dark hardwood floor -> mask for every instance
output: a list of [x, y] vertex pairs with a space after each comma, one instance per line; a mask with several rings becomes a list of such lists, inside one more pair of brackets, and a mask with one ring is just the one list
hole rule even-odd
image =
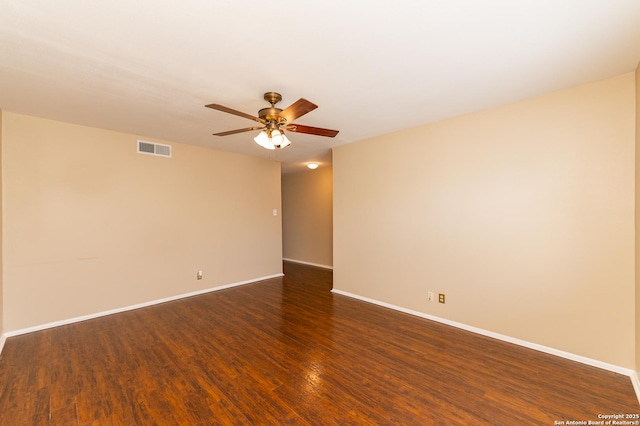
[[599, 414], [634, 414], [640, 412], [630, 378], [330, 293], [332, 272], [286, 262], [283, 277], [7, 339], [0, 361], [0, 425], [178, 425], [253, 424], [338, 425], [355, 424], [450, 425], [553, 425], [566, 420], [596, 421]]

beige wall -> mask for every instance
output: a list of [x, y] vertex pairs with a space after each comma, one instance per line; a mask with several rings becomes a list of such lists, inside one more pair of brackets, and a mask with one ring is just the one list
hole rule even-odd
[[[4, 305], [5, 331], [12, 331], [119, 308], [195, 291], [282, 273], [281, 217], [272, 215], [273, 209], [280, 209], [280, 165], [276, 162], [177, 143], [159, 141], [173, 146], [173, 157], [169, 159], [136, 153], [136, 136], [19, 115], [5, 111], [3, 117], [2, 171], [4, 184]], [[204, 270], [204, 280], [196, 281], [197, 270]]]
[[636, 128], [636, 133], [635, 156], [636, 161], [635, 178], [635, 201], [636, 205], [635, 214], [635, 249], [635, 263], [635, 312], [636, 318], [635, 331], [636, 353], [636, 362], [635, 369], [640, 375], [640, 63], [635, 72]]
[[[4, 331], [4, 311], [3, 296], [4, 292], [3, 277], [3, 240], [2, 236], [3, 232], [2, 219], [3, 215], [2, 202], [3, 197], [2, 194], [2, 174], [0, 169], [0, 341], [2, 341], [2, 335]], [[2, 150], [3, 128], [2, 124], [3, 120], [3, 112], [4, 111], [0, 110], [0, 168], [2, 163]], [[2, 350], [2, 344], [0, 343], [0, 350]]]
[[333, 202], [332, 169], [329, 165], [313, 170], [309, 170], [283, 175], [282, 180], [283, 220], [283, 248], [284, 258], [329, 267], [333, 265]]
[[[337, 289], [626, 368], [634, 368], [634, 166], [634, 74], [630, 74], [480, 112], [339, 147], [334, 150], [334, 285]], [[427, 301], [427, 291], [446, 293], [446, 305]]]

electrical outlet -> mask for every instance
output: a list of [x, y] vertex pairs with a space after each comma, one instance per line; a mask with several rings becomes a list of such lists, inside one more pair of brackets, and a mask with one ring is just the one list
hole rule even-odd
[[444, 304], [445, 302], [445, 294], [441, 293], [439, 293], [439, 300], [438, 298], [439, 303], [440, 303]]
[[197, 280], [201, 280], [203, 277], [203, 271], [201, 270], [200, 269], [197, 273]]
[[431, 302], [434, 300], [434, 293], [430, 291], [428, 293], [428, 301]]

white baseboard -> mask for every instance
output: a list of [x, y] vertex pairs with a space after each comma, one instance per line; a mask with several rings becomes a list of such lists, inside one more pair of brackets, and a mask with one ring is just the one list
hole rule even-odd
[[[284, 276], [284, 274], [281, 273], [272, 275], [234, 283], [191, 292], [168, 297], [138, 304], [123, 307], [82, 316], [67, 319], [4, 333], [0, 342], [3, 346], [6, 338], [20, 335], [78, 322], [142, 308], [181, 299], [239, 286], [265, 280]], [[0, 346], [0, 354], [2, 347]]]
[[636, 371], [633, 371], [630, 376], [633, 387], [639, 402], [640, 404], [640, 381], [638, 375]]
[[610, 371], [630, 377], [638, 400], [640, 403], [640, 382], [635, 371], [630, 369], [611, 364], [552, 348], [482, 329], [435, 316], [416, 311], [347, 292], [335, 289], [331, 292], [352, 298], [381, 306], [405, 313], [434, 321], [468, 331], [478, 334], [539, 351]]
[[333, 270], [333, 266], [326, 265], [314, 263], [303, 261], [286, 258], [283, 258], [283, 262], [284, 261], [301, 264], [306, 265], [313, 266], [325, 269]]
[[7, 336], [6, 334], [2, 334], [1, 336], [0, 334], [0, 355], [1, 355], [5, 342], [7, 338]]

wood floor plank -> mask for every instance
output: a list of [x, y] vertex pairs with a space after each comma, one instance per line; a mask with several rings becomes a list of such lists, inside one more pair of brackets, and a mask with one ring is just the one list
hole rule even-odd
[[598, 413], [639, 413], [640, 408], [628, 377], [525, 348], [331, 293], [332, 273], [328, 270], [285, 262], [285, 277], [220, 291], [7, 339], [0, 361], [0, 425], [247, 425], [258, 424], [343, 425], [348, 424], [549, 425], [568, 420], [598, 420]]
[[78, 424], [77, 409], [75, 403], [60, 408], [56, 410], [52, 410], [49, 424], [52, 426], [77, 426]]

